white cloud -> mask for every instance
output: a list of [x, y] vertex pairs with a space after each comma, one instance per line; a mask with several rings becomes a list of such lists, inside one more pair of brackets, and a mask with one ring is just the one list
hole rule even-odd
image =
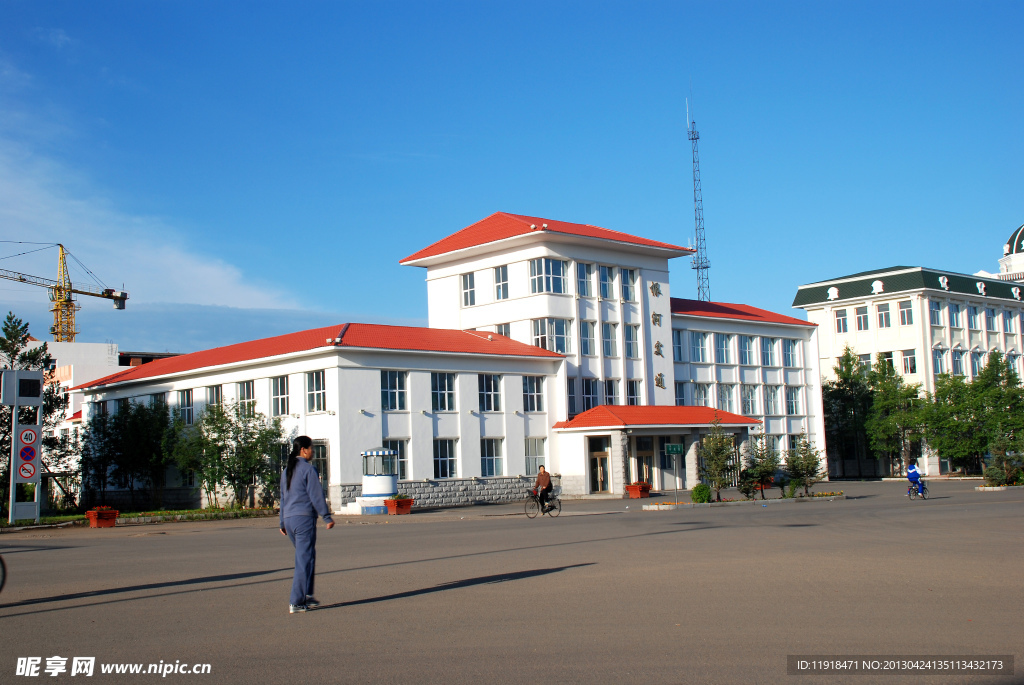
[[32, 33], [36, 39], [49, 44], [53, 47], [59, 49], [70, 45], [74, 42], [62, 28], [40, 28], [35, 29]]

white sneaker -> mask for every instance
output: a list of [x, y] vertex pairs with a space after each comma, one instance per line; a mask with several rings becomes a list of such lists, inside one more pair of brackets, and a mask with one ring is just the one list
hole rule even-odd
[[289, 614], [299, 613], [303, 613], [307, 611], [307, 605], [293, 605], [289, 604]]

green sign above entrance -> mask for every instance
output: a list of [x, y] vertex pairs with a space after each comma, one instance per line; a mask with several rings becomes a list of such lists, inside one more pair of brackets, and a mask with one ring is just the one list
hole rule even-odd
[[683, 454], [683, 444], [666, 444], [665, 446], [666, 454], [671, 455], [679, 455]]

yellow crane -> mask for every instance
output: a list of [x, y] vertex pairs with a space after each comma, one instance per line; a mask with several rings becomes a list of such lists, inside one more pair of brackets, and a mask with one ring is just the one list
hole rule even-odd
[[68, 272], [65, 247], [61, 244], [57, 244], [59, 253], [58, 264], [58, 280], [53, 280], [8, 270], [0, 269], [0, 278], [47, 288], [53, 305], [50, 311], [54, 314], [54, 323], [50, 330], [55, 342], [74, 342], [77, 331], [75, 324], [75, 312], [81, 308], [74, 295], [78, 294], [103, 298], [112, 300], [115, 309], [124, 310], [129, 293], [109, 288], [102, 288], [88, 284], [84, 285], [73, 285]]

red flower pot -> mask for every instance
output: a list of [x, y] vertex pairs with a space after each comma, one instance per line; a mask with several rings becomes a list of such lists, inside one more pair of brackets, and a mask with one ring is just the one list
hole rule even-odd
[[394, 515], [409, 514], [414, 501], [413, 499], [385, 499], [385, 504], [387, 507], [389, 515]]
[[639, 483], [635, 484], [627, 485], [626, 488], [629, 498], [649, 498], [650, 495], [651, 485], [647, 483]]
[[100, 528], [115, 527], [116, 521], [119, 514], [118, 510], [92, 510], [86, 512], [86, 516], [90, 524], [90, 528]]

